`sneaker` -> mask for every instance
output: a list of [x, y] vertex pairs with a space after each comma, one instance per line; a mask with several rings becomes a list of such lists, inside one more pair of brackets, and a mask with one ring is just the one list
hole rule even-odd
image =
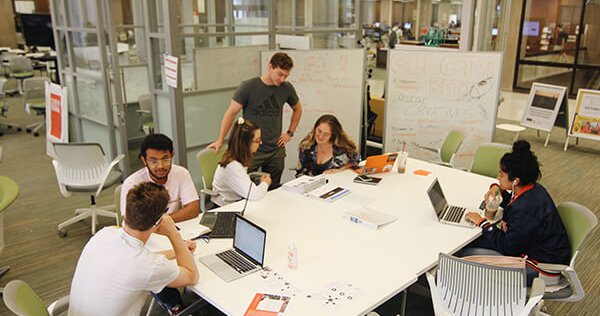
[[169, 315], [174, 316], [179, 314], [184, 308], [180, 305], [175, 305], [167, 310], [169, 314]]

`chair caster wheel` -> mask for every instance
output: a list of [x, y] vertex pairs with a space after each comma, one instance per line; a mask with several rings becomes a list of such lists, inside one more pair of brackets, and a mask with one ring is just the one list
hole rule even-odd
[[27, 128], [26, 131], [27, 133], [31, 133], [33, 131], [31, 129]]
[[10, 125], [6, 126], [9, 128], [7, 129], [11, 129], [14, 128]]
[[67, 235], [67, 231], [65, 230], [58, 230], [58, 236], [62, 238], [66, 237]]
[[34, 137], [38, 137], [39, 135], [39, 133], [37, 132], [35, 132], [33, 133]]
[[23, 128], [19, 127], [17, 128], [17, 132], [19, 132], [23, 130], [21, 129]]

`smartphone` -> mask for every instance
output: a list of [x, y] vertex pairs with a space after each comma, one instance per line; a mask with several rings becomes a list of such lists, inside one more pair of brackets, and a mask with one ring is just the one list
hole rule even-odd
[[355, 180], [360, 181], [368, 182], [372, 181], [372, 178], [367, 175], [357, 175], [355, 179]]
[[381, 178], [373, 177], [366, 175], [358, 175], [354, 178], [353, 182], [358, 183], [374, 185], [376, 185], [382, 180]]

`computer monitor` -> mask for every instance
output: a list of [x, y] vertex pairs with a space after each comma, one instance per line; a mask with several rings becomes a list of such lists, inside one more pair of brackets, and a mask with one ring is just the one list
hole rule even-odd
[[51, 47], [54, 51], [55, 45], [53, 34], [51, 16], [48, 14], [19, 14], [19, 18], [21, 25], [21, 27], [27, 46], [44, 46]]

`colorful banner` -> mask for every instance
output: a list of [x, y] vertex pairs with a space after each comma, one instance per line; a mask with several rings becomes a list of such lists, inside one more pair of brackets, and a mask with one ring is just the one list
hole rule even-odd
[[576, 102], [576, 108], [572, 123], [569, 132], [569, 136], [583, 137], [584, 138], [600, 139], [600, 91], [595, 90], [579, 89]]
[[46, 83], [45, 93], [46, 105], [46, 113], [47, 155], [54, 157], [52, 143], [64, 143], [68, 142], [68, 110], [66, 88], [53, 83]]

